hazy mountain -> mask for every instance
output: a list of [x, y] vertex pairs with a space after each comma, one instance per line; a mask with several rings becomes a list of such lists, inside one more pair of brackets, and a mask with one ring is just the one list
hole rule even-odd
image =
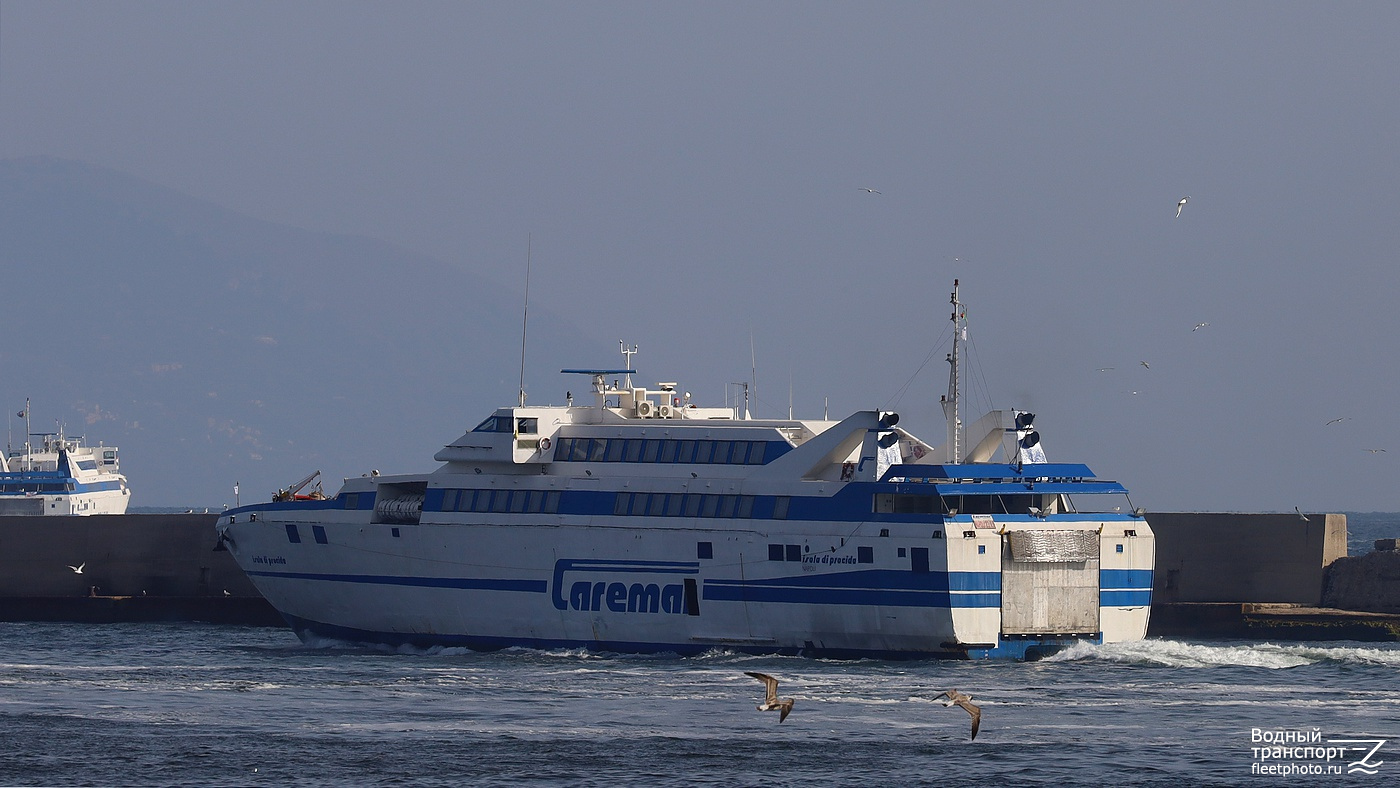
[[[257, 220], [120, 172], [58, 158], [0, 160], [0, 257], [5, 315], [0, 354], [0, 404], [9, 414], [11, 444], [24, 442], [16, 414], [31, 396], [34, 432], [53, 431], [58, 420], [68, 433], [119, 446], [137, 506], [233, 504], [233, 483], [242, 482], [243, 501], [261, 499], [316, 469], [325, 471], [327, 493], [338, 487], [340, 476], [430, 469], [435, 450], [496, 407], [518, 398], [522, 293], [481, 278], [466, 265], [450, 265], [374, 239], [314, 232]], [[561, 367], [615, 362], [606, 345], [532, 304], [526, 382], [544, 381], [550, 391], [532, 392], [530, 402], [562, 402], [565, 386], [584, 387], [555, 374]]]

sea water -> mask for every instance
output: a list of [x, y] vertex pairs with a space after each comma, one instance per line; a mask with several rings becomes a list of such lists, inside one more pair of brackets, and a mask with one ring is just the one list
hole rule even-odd
[[[1080, 646], [1039, 662], [833, 661], [716, 652], [697, 657], [607, 655], [576, 651], [389, 651], [331, 642], [302, 644], [287, 630], [189, 624], [0, 623], [0, 785], [424, 785], [962, 785], [1393, 785], [1400, 776], [1400, 644], [1149, 641], [1100, 647]], [[797, 701], [789, 719], [755, 709], [763, 686], [744, 671], [766, 672], [780, 679], [779, 694]], [[973, 741], [968, 714], [935, 698], [949, 687], [971, 694], [982, 709], [980, 732]], [[1327, 744], [1336, 741], [1383, 741], [1368, 757], [1369, 744]], [[1325, 758], [1303, 748], [1343, 748]]]

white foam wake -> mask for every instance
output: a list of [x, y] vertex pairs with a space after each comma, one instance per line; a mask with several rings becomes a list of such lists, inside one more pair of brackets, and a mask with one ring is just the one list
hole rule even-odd
[[1204, 667], [1235, 666], [1283, 669], [1328, 662], [1336, 663], [1400, 667], [1400, 644], [1364, 647], [1353, 646], [1299, 645], [1282, 645], [1271, 643], [1225, 644], [1217, 645], [1168, 640], [1151, 639], [1142, 641], [1096, 645], [1081, 643], [1045, 659], [1051, 661], [1102, 660], [1115, 662], [1157, 665], [1169, 667]]

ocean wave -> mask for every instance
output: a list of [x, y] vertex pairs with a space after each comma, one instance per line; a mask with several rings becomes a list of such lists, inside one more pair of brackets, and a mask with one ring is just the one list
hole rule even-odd
[[1066, 662], [1090, 660], [1172, 667], [1255, 667], [1269, 669], [1288, 669], [1323, 663], [1400, 667], [1400, 647], [1370, 647], [1308, 644], [1302, 645], [1281, 645], [1267, 642], [1243, 644], [1205, 644], [1180, 641], [1150, 639], [1144, 641], [1098, 645], [1079, 643], [1044, 660], [1048, 662]]

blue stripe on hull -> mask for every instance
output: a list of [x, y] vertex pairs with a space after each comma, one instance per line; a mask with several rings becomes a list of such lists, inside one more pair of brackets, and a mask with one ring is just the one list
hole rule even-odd
[[866, 605], [945, 608], [998, 607], [1000, 603], [1000, 592], [960, 594], [951, 594], [946, 591], [913, 591], [886, 589], [861, 589], [759, 586], [737, 582], [706, 580], [702, 596], [704, 600], [793, 603], [800, 604]]
[[443, 578], [400, 576], [387, 576], [265, 571], [247, 570], [247, 575], [285, 579], [310, 580], [422, 587], [509, 591], [543, 593], [547, 592], [547, 582], [540, 580], [473, 578]]
[[1134, 607], [1151, 606], [1151, 589], [1139, 590], [1101, 590], [1100, 595], [1100, 607]]
[[1153, 581], [1153, 569], [1100, 569], [1100, 587], [1106, 589], [1136, 589], [1151, 588]]

